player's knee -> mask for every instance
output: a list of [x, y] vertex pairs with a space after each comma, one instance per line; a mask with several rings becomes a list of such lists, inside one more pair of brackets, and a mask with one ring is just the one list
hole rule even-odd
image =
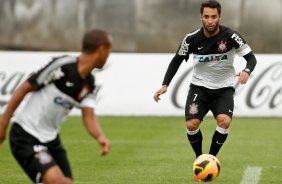
[[43, 179], [44, 183], [45, 184], [67, 184], [64, 176], [58, 176], [56, 177], [52, 177], [46, 178], [44, 181]]
[[229, 116], [225, 115], [218, 115], [216, 118], [218, 126], [222, 128], [227, 129], [230, 127], [231, 122], [231, 118]]
[[65, 184], [72, 184], [73, 182], [71, 178], [66, 177], [65, 182]]
[[187, 123], [187, 128], [189, 131], [193, 131], [198, 129], [201, 121], [197, 119], [189, 119], [191, 120], [187, 120], [186, 125]]
[[53, 184], [72, 184], [72, 180], [69, 178], [67, 178], [63, 176], [64, 177], [61, 177], [53, 178], [47, 181], [49, 182], [45, 184], [50, 184], [48, 183]]
[[46, 184], [72, 184], [72, 179], [68, 177], [65, 177], [61, 170], [60, 170], [58, 166], [55, 166], [53, 167], [48, 170], [47, 171], [43, 176], [43, 183]]

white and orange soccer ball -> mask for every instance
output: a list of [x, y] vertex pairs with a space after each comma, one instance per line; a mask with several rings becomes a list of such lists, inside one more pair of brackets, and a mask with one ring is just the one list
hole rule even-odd
[[205, 182], [212, 181], [216, 179], [220, 171], [220, 163], [218, 159], [214, 156], [209, 154], [202, 154], [202, 155], [198, 157], [195, 161], [193, 165], [193, 169], [194, 177], [195, 181], [201, 181]]

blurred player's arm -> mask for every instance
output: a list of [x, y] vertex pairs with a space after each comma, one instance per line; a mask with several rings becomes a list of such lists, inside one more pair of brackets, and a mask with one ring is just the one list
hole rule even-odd
[[178, 70], [183, 60], [183, 58], [176, 54], [171, 61], [167, 69], [162, 85], [162, 86], [159, 90], [158, 89], [154, 95], [154, 99], [157, 103], [160, 99], [159, 96], [166, 92], [169, 85], [174, 76]]
[[110, 148], [110, 143], [108, 139], [105, 136], [100, 126], [100, 124], [95, 114], [94, 113], [93, 108], [87, 107], [83, 107], [82, 110], [82, 115], [85, 126], [88, 131], [89, 134], [94, 138], [95, 138], [102, 148], [102, 151], [100, 152], [100, 156], [104, 156], [105, 155], [109, 152]]
[[244, 57], [244, 58], [247, 62], [246, 66], [243, 70], [243, 71], [239, 73], [239, 80], [241, 84], [245, 84], [248, 80], [250, 75], [254, 69], [257, 63], [257, 62], [256, 58], [252, 52], [250, 52], [242, 57]]
[[4, 141], [8, 124], [13, 114], [27, 93], [28, 93], [33, 90], [33, 88], [30, 82], [26, 81], [25, 81], [15, 90], [9, 102], [5, 111], [2, 116], [1, 120], [0, 121], [0, 144]]

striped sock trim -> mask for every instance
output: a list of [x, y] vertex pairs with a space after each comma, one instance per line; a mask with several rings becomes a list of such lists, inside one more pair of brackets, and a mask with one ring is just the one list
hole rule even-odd
[[229, 128], [227, 129], [222, 128], [218, 126], [216, 127], [216, 131], [217, 131], [222, 134], [228, 134], [229, 132]]
[[197, 129], [193, 131], [191, 131], [186, 128], [187, 134], [192, 135], [194, 135], [198, 133], [200, 129], [200, 128]]

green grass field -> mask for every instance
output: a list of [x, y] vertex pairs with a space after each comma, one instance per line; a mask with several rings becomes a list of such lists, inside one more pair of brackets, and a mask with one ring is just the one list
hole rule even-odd
[[[76, 184], [185, 184], [194, 183], [192, 172], [192, 164], [194, 160], [194, 154], [187, 140], [184, 119], [181, 117], [99, 117], [104, 131], [110, 139], [112, 144], [111, 152], [106, 157], [102, 158], [98, 156], [100, 148], [97, 144], [87, 133], [79, 117], [73, 117], [68, 119], [62, 128], [61, 137], [69, 156]], [[259, 184], [282, 184], [282, 141], [281, 137], [282, 119], [276, 118], [235, 118], [233, 120], [230, 134], [218, 157], [221, 163], [221, 173], [214, 183], [223, 184], [240, 184], [247, 167], [261, 167], [262, 169]], [[0, 184], [14, 184], [31, 183], [27, 177], [11, 155], [8, 140], [0, 147]], [[216, 125], [213, 118], [206, 118], [202, 124], [201, 129], [204, 137], [203, 146], [204, 153], [209, 150], [210, 141]]]

